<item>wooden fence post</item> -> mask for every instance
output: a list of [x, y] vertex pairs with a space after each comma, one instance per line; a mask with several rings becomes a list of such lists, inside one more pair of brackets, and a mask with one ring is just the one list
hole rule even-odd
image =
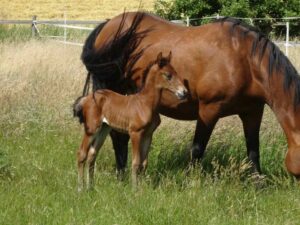
[[32, 33], [32, 37], [36, 37], [37, 35], [36, 23], [37, 17], [35, 14], [32, 18], [32, 23], [31, 27]]

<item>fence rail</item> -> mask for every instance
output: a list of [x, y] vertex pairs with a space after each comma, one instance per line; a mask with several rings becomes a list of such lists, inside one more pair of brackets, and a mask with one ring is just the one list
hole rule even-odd
[[[80, 26], [77, 25], [97, 25], [105, 22], [108, 20], [66, 20], [66, 18], [63, 20], [37, 20], [37, 16], [33, 16], [32, 20], [0, 20], [0, 24], [10, 24], [14, 25], [19, 24], [26, 24], [31, 25], [32, 36], [38, 36], [42, 38], [52, 38], [56, 41], [66, 44], [71, 45], [82, 46], [82, 43], [67, 41], [67, 29], [74, 29], [90, 31], [94, 29], [94, 27]], [[288, 48], [291, 46], [299, 46], [300, 43], [292, 42], [289, 40], [289, 36], [290, 22], [296, 20], [300, 20], [300, 17], [286, 17], [282, 18], [238, 18], [236, 19], [249, 20], [251, 24], [254, 20], [278, 20], [283, 21], [278, 25], [286, 27], [286, 36], [285, 41], [275, 41], [276, 44], [280, 45], [284, 45], [286, 48], [285, 52], [288, 56]], [[41, 34], [38, 25], [47, 25], [57, 27], [64, 29], [64, 36], [45, 35]], [[223, 18], [223, 16], [218, 15], [214, 16], [198, 18], [191, 18], [187, 17], [177, 20], [173, 20], [170, 22], [181, 24], [186, 26], [190, 26], [191, 21], [212, 19], [216, 19]]]
[[97, 25], [97, 24], [105, 22], [107, 20], [65, 20], [36, 20], [32, 19], [34, 20], [0, 20], [0, 24], [38, 24], [59, 24], [76, 25]]

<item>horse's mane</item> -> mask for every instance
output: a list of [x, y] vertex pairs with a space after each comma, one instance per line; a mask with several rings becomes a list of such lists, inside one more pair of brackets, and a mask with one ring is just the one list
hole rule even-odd
[[116, 33], [112, 40], [108, 41], [102, 45], [99, 49], [95, 49], [94, 44], [97, 36], [106, 23], [98, 26], [90, 35], [87, 39], [82, 52], [81, 58], [87, 69], [93, 75], [94, 89], [98, 89], [101, 82], [107, 82], [112, 81], [116, 86], [125, 73], [130, 73], [133, 66], [143, 53], [145, 49], [142, 49], [134, 54], [133, 53], [140, 43], [150, 30], [148, 29], [138, 32], [139, 25], [144, 17], [145, 13], [141, 12], [137, 12], [134, 17], [131, 26], [126, 31], [122, 31], [128, 14], [123, 12], [122, 18]]
[[[278, 73], [283, 74], [284, 78], [284, 82], [283, 86], [286, 91], [294, 87], [294, 105], [295, 107], [300, 104], [300, 79], [299, 75], [297, 71], [290, 61], [285, 55], [268, 37], [255, 27], [251, 26], [240, 20], [232, 18], [227, 17], [214, 21], [222, 23], [227, 22], [232, 23], [230, 31], [231, 35], [240, 35], [240, 37], [244, 38], [251, 32], [255, 33], [255, 38], [253, 41], [251, 52], [251, 58], [258, 54], [259, 59], [260, 63], [261, 61], [267, 50], [268, 50], [269, 54], [269, 60], [268, 71], [270, 78], [274, 72]], [[242, 27], [244, 29], [235, 29], [238, 27]]]

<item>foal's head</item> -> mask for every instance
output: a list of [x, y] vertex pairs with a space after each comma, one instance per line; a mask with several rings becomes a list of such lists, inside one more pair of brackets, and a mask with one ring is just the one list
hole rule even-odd
[[167, 57], [163, 57], [161, 51], [157, 56], [156, 60], [149, 64], [148, 68], [145, 70], [144, 75], [145, 80], [146, 78], [145, 85], [147, 85], [147, 79], [151, 79], [152, 76], [156, 77], [155, 78], [155, 86], [156, 88], [168, 90], [172, 92], [180, 99], [185, 99], [187, 96], [187, 90], [186, 88], [178, 76], [177, 73], [173, 67], [170, 62], [172, 57], [171, 51]]
[[84, 124], [85, 129], [86, 133], [91, 135], [95, 133], [98, 128], [101, 124], [101, 117], [100, 112], [95, 99], [94, 100], [93, 94], [88, 94], [90, 95], [80, 97], [74, 102], [73, 107], [73, 111], [74, 117], [78, 117], [79, 118], [79, 122]]

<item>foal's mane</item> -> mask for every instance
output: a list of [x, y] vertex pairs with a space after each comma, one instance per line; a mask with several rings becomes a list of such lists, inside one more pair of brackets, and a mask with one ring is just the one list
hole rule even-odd
[[[240, 20], [232, 18], [226, 17], [225, 18], [219, 19], [214, 22], [222, 23], [227, 22], [231, 23], [231, 27], [230, 31], [231, 35], [238, 35], [243, 38], [244, 38], [251, 32], [255, 34], [255, 39], [253, 40], [251, 52], [251, 57], [258, 55], [259, 61], [261, 61], [267, 50], [268, 50], [269, 56], [268, 72], [270, 78], [274, 72], [278, 73], [283, 74], [284, 78], [283, 86], [285, 91], [291, 90], [291, 88], [294, 88], [294, 107], [300, 104], [300, 79], [299, 74], [288, 58], [285, 55], [268, 37], [256, 28], [245, 23]], [[243, 29], [235, 29], [239, 27]]]

